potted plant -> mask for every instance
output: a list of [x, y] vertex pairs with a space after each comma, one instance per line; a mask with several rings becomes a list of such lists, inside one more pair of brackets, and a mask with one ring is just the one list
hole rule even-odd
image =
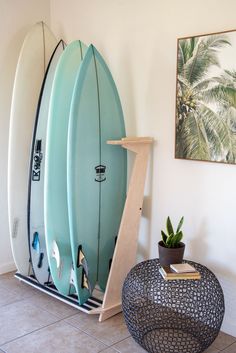
[[181, 229], [182, 225], [183, 225], [184, 217], [181, 218], [177, 227], [176, 231], [175, 232], [169, 216], [168, 216], [166, 224], [166, 228], [167, 232], [162, 231], [161, 229], [162, 240], [158, 242], [159, 255], [159, 259], [161, 266], [164, 266], [176, 263], [181, 263], [183, 259], [184, 250], [185, 248], [185, 244], [181, 241], [183, 237], [183, 233]]

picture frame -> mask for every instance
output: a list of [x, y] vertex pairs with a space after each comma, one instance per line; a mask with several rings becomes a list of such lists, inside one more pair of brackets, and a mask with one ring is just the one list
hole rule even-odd
[[190, 37], [178, 38], [177, 43], [176, 96], [175, 144], [175, 158], [182, 159], [215, 162], [230, 164], [236, 164], [236, 30], [231, 30], [222, 32], [200, 35]]

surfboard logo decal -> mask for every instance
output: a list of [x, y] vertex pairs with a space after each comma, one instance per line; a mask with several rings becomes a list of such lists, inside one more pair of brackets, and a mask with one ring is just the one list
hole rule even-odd
[[106, 168], [107, 167], [103, 165], [99, 165], [95, 167], [96, 174], [95, 181], [100, 182], [102, 182], [106, 180], [105, 174]]
[[42, 149], [42, 140], [36, 140], [35, 146], [35, 150], [33, 158], [33, 163], [32, 180], [35, 181], [40, 181], [40, 173], [41, 163], [43, 158]]

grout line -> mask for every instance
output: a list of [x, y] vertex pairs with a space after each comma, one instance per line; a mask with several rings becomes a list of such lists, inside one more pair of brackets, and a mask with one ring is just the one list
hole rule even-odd
[[29, 299], [32, 297], [26, 297], [28, 298], [23, 298], [7, 304], [0, 307], [0, 311], [1, 309], [2, 308], [8, 306], [6, 305], [11, 305], [16, 303], [16, 304], [20, 302], [24, 302], [32, 307], [37, 308], [35, 309], [39, 309], [47, 313], [48, 314], [49, 314], [53, 317], [55, 317], [55, 319], [59, 319], [55, 321], [55, 322], [63, 320], [65, 318], [60, 317], [44, 308], [45, 307], [35, 305], [35, 304], [29, 301]]
[[219, 349], [219, 352], [223, 352], [226, 351], [224, 352], [227, 353], [227, 351], [224, 350], [229, 350], [227, 349], [229, 348], [235, 344], [235, 351], [236, 349], [236, 341], [233, 342], [229, 345], [225, 346], [223, 349]]
[[[70, 315], [70, 316], [65, 318], [65, 320], [69, 318], [72, 318], [76, 316], [80, 313], [82, 313], [82, 311], [78, 310], [78, 313]], [[85, 313], [84, 312], [84, 314], [85, 314]], [[73, 325], [72, 324], [72, 326], [73, 326]]]
[[62, 319], [60, 320], [59, 320], [50, 324], [46, 325], [34, 330], [27, 333], [19, 336], [15, 338], [5, 342], [1, 344], [0, 349], [2, 349], [4, 345], [11, 343], [27, 336], [36, 332], [44, 329], [54, 325], [64, 320]]
[[112, 347], [114, 346], [110, 346], [104, 350], [99, 352], [100, 353], [105, 352], [105, 350], [109, 348], [110, 350], [110, 347], [113, 351], [114, 349], [114, 352], [121, 353], [121, 351], [116, 348]]
[[[80, 329], [74, 325], [70, 323], [68, 323], [72, 326], [76, 328], [87, 335], [88, 336], [94, 339], [95, 339], [101, 343], [102, 343], [107, 346], [106, 349], [109, 348], [113, 348], [114, 350], [113, 346], [117, 344], [130, 337], [130, 335], [126, 337], [119, 341], [111, 343], [105, 342], [101, 339], [100, 338], [93, 335], [82, 329]], [[116, 349], [114, 349], [118, 352], [121, 352]]]
[[[37, 306], [36, 304], [29, 302], [27, 303], [34, 307], [41, 310], [46, 312], [47, 313], [51, 315], [57, 319], [59, 319], [54, 322], [58, 322], [67, 318], [68, 317], [64, 317], [66, 318], [59, 316], [56, 314], [50, 311], [44, 307], [40, 305]], [[26, 298], [25, 300], [29, 299], [30, 298]]]
[[0, 311], [1, 309], [2, 308], [3, 308], [7, 306], [12, 305], [16, 303], [23, 302], [25, 300], [31, 298], [29, 297], [25, 297], [27, 298], [23, 298], [15, 299], [14, 301], [1, 305], [0, 306]]
[[[31, 293], [31, 290], [28, 294], [27, 291], [28, 293], [27, 288], [25, 292], [23, 288], [23, 293], [19, 293], [17, 290], [11, 289], [8, 288], [3, 286], [4, 287], [0, 288], [8, 292], [12, 293], [12, 294], [17, 296], [22, 295], [22, 297], [18, 299], [15, 300], [17, 301], [22, 300], [33, 296], [37, 293]], [[20, 291], [22, 290], [20, 287]]]
[[129, 336], [115, 343], [111, 346], [108, 348], [111, 348], [118, 352], [122, 352], [119, 350], [117, 350], [119, 349], [114, 346], [117, 344], [123, 342], [128, 339], [132, 337], [130, 334]]
[[[57, 319], [62, 320], [67, 319], [78, 314], [78, 313], [70, 315], [63, 317], [58, 315], [58, 314], [51, 311], [50, 311], [42, 305], [31, 302], [31, 300], [34, 296], [35, 295], [31, 295], [31, 296], [17, 300], [15, 301], [17, 302], [22, 301], [26, 301], [27, 303], [28, 304], [36, 308], [44, 311], [53, 316]], [[61, 303], [63, 302], [59, 301], [57, 302]], [[49, 298], [53, 298], [51, 297], [49, 296]], [[72, 308], [71, 305], [70, 307]], [[42, 293], [41, 291], [40, 293]], [[45, 298], [47, 298], [46, 296]], [[8, 305], [7, 303], [6, 305]], [[0, 308], [1, 310], [1, 306]]]
[[75, 328], [82, 333], [86, 334], [88, 337], [92, 338], [105, 345], [107, 347], [104, 349], [110, 348], [110, 345], [109, 345], [100, 339], [91, 334], [90, 334], [87, 332], [79, 328], [75, 325], [72, 323], [66, 321], [64, 321], [68, 324], [74, 328]]

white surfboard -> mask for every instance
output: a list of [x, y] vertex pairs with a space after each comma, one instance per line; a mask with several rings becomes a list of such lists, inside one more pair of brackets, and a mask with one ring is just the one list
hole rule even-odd
[[29, 251], [27, 229], [27, 213], [28, 183], [30, 152], [33, 128], [35, 121], [36, 112], [41, 86], [48, 63], [57, 43], [57, 40], [47, 26], [42, 22], [34, 25], [26, 37], [21, 49], [17, 65], [13, 90], [10, 121], [8, 163], [8, 206], [10, 235], [12, 251], [17, 270], [23, 275], [29, 275]]

